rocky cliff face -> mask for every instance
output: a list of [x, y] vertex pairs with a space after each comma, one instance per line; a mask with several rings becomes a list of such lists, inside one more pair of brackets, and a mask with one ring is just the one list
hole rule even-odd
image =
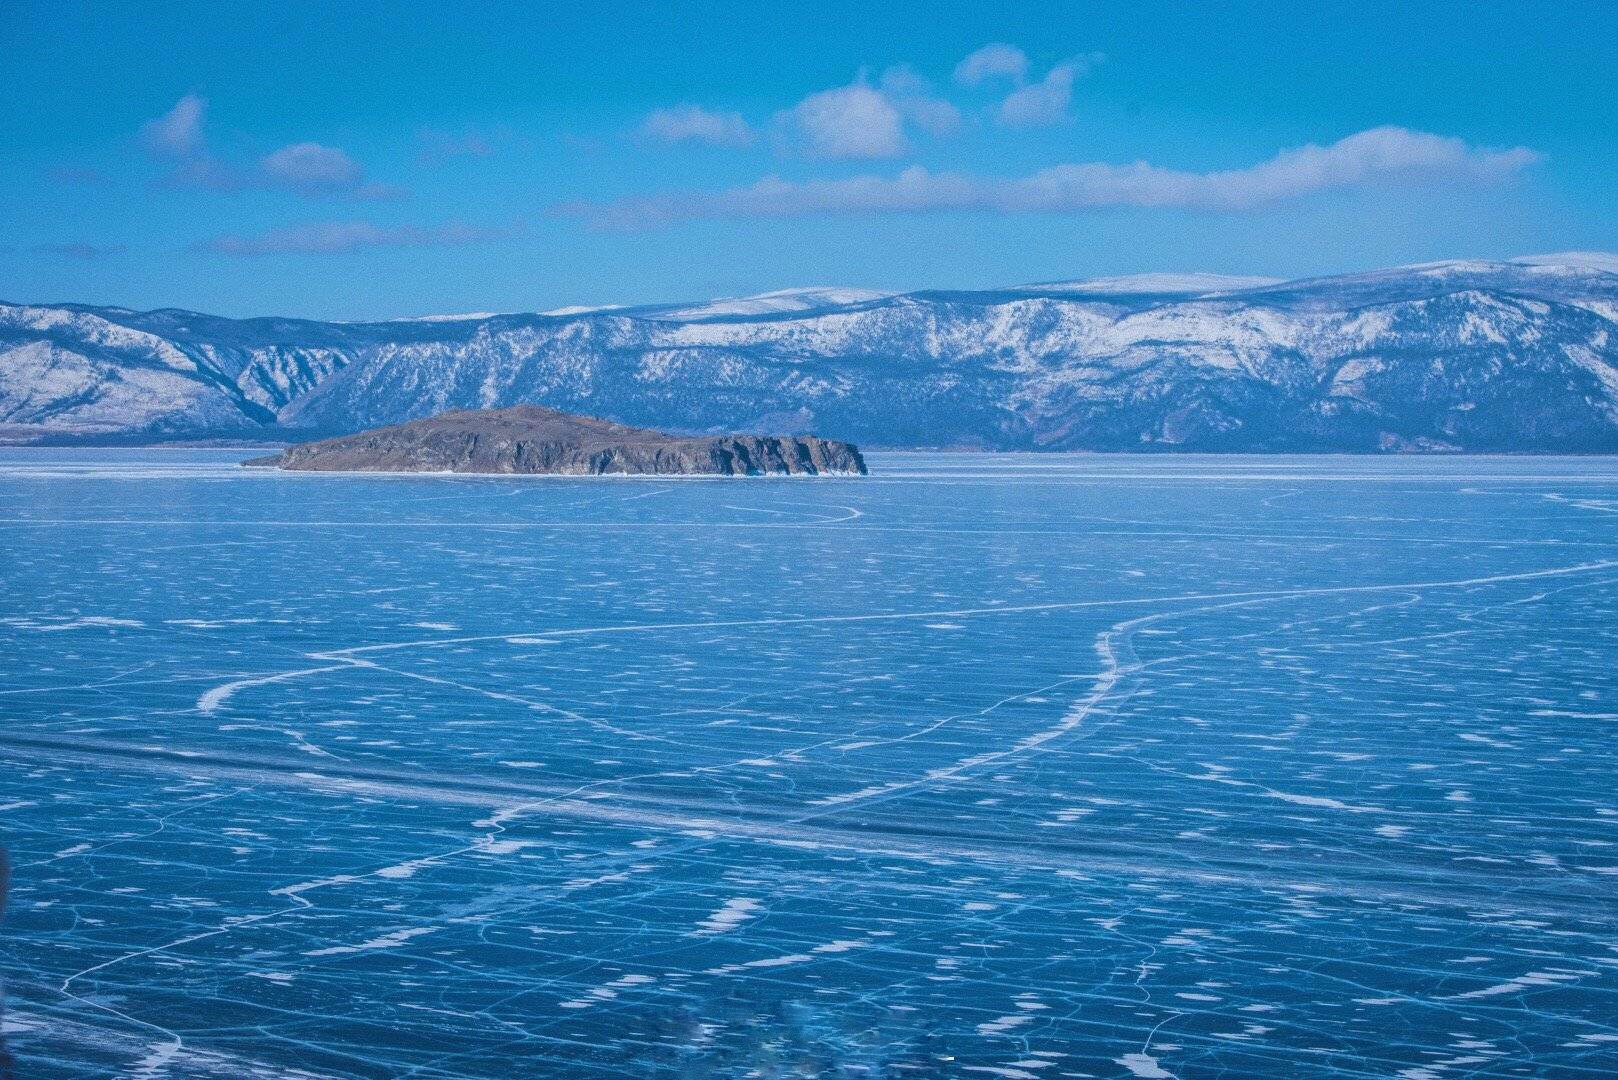
[[622, 474], [685, 475], [863, 475], [867, 469], [857, 449], [850, 444], [806, 436], [749, 436], [685, 437], [623, 426], [591, 417], [575, 416], [538, 406], [523, 406], [499, 410], [461, 411], [345, 437], [293, 446], [281, 454], [247, 463], [293, 470], [595, 475]]
[[712, 304], [348, 324], [276, 319], [228, 320], [186, 312], [0, 305], [0, 435], [164, 437], [225, 434], [299, 438], [299, 433], [353, 431], [461, 409], [490, 409], [531, 402], [636, 424], [715, 433], [808, 430], [869, 445], [1029, 449], [1618, 451], [1618, 257], [1573, 255], [1503, 262], [1443, 263], [1288, 283], [1162, 275], [982, 291], [890, 295], [816, 289]]

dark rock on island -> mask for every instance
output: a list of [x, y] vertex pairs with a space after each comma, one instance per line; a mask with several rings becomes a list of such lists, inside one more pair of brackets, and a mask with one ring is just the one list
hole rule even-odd
[[524, 405], [501, 409], [453, 411], [429, 418], [291, 447], [277, 455], [247, 461], [246, 465], [310, 471], [421, 472], [593, 475], [624, 474], [665, 475], [863, 475], [868, 471], [856, 446], [812, 436], [762, 436], [752, 435], [684, 436], [625, 426], [598, 418], [571, 414], [536, 405]]

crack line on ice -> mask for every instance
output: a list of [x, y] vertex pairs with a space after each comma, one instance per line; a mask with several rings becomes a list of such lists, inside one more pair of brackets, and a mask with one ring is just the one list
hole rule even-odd
[[825, 616], [796, 616], [735, 620], [718, 620], [671, 623], [634, 623], [590, 627], [508, 631], [501, 633], [383, 643], [308, 653], [310, 659], [331, 661], [357, 654], [504, 640], [515, 637], [569, 637], [616, 633], [649, 633], [684, 630], [893, 621], [930, 618], [990, 616], [1036, 612], [1212, 600], [1279, 599], [1386, 591], [1464, 587], [1569, 575], [1618, 567], [1618, 558], [1543, 570], [1438, 581], [1315, 588], [1296, 590], [1250, 590], [1215, 593], [1197, 593], [1160, 597], [1143, 597], [1014, 605], [999, 605], [919, 611]]

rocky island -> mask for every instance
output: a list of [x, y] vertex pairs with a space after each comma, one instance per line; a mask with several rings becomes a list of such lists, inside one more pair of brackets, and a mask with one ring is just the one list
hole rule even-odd
[[436, 416], [331, 439], [292, 446], [279, 454], [243, 463], [252, 466], [311, 471], [416, 472], [591, 475], [863, 475], [868, 471], [855, 445], [811, 436], [768, 436], [746, 435], [688, 436], [630, 427], [594, 417], [571, 414], [532, 404], [501, 409], [450, 411]]

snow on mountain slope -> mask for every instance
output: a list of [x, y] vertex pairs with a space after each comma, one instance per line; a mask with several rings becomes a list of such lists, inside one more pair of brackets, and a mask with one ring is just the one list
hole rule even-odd
[[349, 324], [280, 319], [227, 320], [188, 312], [0, 305], [0, 422], [71, 434], [344, 431], [430, 415], [451, 408], [538, 403], [639, 425], [694, 431], [805, 431], [875, 446], [971, 446], [1069, 449], [1618, 451], [1618, 275], [1601, 256], [1578, 254], [1495, 262], [1450, 262], [1280, 283], [1176, 274], [980, 291], [883, 295], [861, 290], [796, 290], [711, 304]]
[[557, 317], [571, 316], [610, 310], [616, 310], [623, 305], [599, 305], [595, 306], [583, 305], [570, 305], [541, 312], [542, 315]]
[[862, 289], [827, 287], [809, 287], [770, 292], [746, 297], [718, 299], [694, 305], [648, 311], [648, 316], [670, 321], [687, 321], [734, 317], [755, 316], [826, 309], [851, 305], [884, 298], [892, 294]]
[[408, 317], [398, 320], [410, 322], [448, 322], [489, 319], [501, 313], [494, 312], [472, 312], [468, 313], [437, 314]]
[[117, 321], [133, 314], [109, 308], [109, 319], [87, 310], [0, 305], [0, 423], [41, 425], [66, 432], [101, 434], [132, 430], [178, 432], [264, 425], [274, 421], [274, 414], [243, 398], [225, 372], [167, 339]]
[[1193, 296], [1237, 291], [1282, 283], [1279, 278], [1222, 275], [1209, 273], [1144, 273], [1124, 276], [1030, 285], [1025, 289], [1050, 293], [1144, 295], [1178, 295]]
[[1511, 260], [1513, 263], [1525, 265], [1570, 268], [1577, 270], [1594, 270], [1618, 275], [1618, 254], [1599, 252], [1580, 252], [1576, 251], [1542, 255], [1524, 256]]

